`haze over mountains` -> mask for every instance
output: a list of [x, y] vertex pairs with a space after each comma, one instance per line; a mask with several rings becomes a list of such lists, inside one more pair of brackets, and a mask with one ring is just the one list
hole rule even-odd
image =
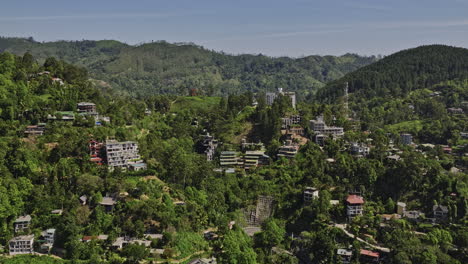
[[346, 54], [342, 56], [309, 56], [301, 58], [290, 58], [286, 57], [274, 58], [261, 55], [231, 55], [220, 52], [211, 51], [190, 43], [174, 44], [163, 42], [148, 43], [137, 46], [133, 46], [113, 40], [91, 41], [61, 41], [40, 43], [32, 39], [16, 38], [0, 38], [0, 52], [6, 51], [19, 55], [29, 51], [37, 60], [43, 61], [48, 57], [55, 57], [77, 65], [85, 66], [89, 71], [92, 78], [103, 81], [114, 89], [133, 96], [141, 96], [155, 94], [170, 94], [187, 95], [191, 89], [197, 89], [197, 94], [206, 95], [222, 95], [239, 93], [247, 91], [260, 92], [270, 91], [280, 87], [284, 87], [292, 91], [297, 91], [300, 96], [313, 93], [327, 82], [337, 79], [352, 71], [376, 61], [376, 56], [366, 57], [353, 54]]

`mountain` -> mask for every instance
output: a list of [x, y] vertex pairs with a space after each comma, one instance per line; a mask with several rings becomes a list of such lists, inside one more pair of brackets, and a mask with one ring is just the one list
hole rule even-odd
[[0, 38], [0, 52], [6, 51], [19, 55], [29, 51], [40, 63], [52, 56], [80, 66], [86, 67], [89, 71], [92, 78], [103, 81], [117, 90], [135, 96], [143, 96], [153, 94], [173, 94], [186, 95], [191, 89], [202, 95], [219, 95], [239, 93], [248, 90], [255, 92], [269, 91], [281, 87], [304, 94], [310, 94], [326, 83], [341, 77], [345, 74], [376, 61], [375, 56], [363, 57], [353, 54], [347, 54], [339, 57], [331, 56], [310, 56], [302, 58], [292, 58], [284, 57], [276, 58], [260, 55], [229, 55], [222, 52], [211, 51], [190, 43], [172, 44], [162, 41], [134, 46], [112, 40], [90, 41], [62, 41], [39, 43], [30, 38]]
[[376, 97], [385, 98], [394, 97], [404, 97], [413, 91], [424, 88], [430, 88], [434, 85], [445, 81], [458, 80], [462, 81], [468, 78], [468, 49], [441, 45], [429, 45], [401, 51], [386, 57], [372, 64], [368, 65], [348, 74], [343, 77], [328, 84], [317, 92], [316, 97], [320, 100], [326, 102], [332, 102], [342, 95], [346, 81], [349, 85], [349, 91], [353, 100], [363, 102]]

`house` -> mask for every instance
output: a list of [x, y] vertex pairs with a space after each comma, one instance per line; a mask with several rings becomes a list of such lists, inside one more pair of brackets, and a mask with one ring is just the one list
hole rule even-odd
[[39, 136], [44, 134], [46, 127], [46, 123], [39, 123], [36, 125], [27, 126], [24, 132], [25, 135], [30, 136]]
[[351, 262], [351, 261], [353, 253], [351, 250], [345, 249], [337, 249], [337, 256], [340, 261], [339, 263], [346, 264], [352, 263]]
[[120, 168], [124, 170], [130, 167], [131, 164], [143, 163], [139, 154], [138, 147], [138, 143], [133, 141], [119, 142], [115, 140], [107, 140], [105, 145], [107, 162], [108, 167], [112, 170], [115, 168]]
[[133, 163], [129, 164], [129, 167], [130, 171], [135, 171], [146, 170], [147, 168], [147, 164], [143, 162], [139, 162], [141, 163]]
[[296, 108], [296, 97], [295, 92], [283, 92], [283, 88], [278, 88], [277, 92], [270, 92], [266, 93], [266, 103], [269, 105], [273, 105], [273, 104], [275, 100], [279, 95], [286, 96], [290, 98], [291, 102], [293, 108]]
[[304, 202], [309, 202], [317, 198], [319, 198], [319, 190], [317, 188], [311, 187], [306, 187], [304, 193], [303, 191], [303, 196]]
[[411, 210], [413, 211], [404, 211], [403, 213], [403, 217], [407, 218], [409, 220], [415, 221], [419, 221], [420, 219], [420, 218], [424, 217], [424, 215], [421, 211], [415, 210]]
[[12, 238], [9, 242], [9, 254], [12, 255], [25, 254], [29, 254], [34, 253], [33, 245], [34, 243], [34, 235], [23, 235], [25, 236], [20, 236]]
[[241, 162], [237, 152], [233, 151], [222, 151], [220, 154], [220, 165], [223, 166], [233, 166], [242, 165], [243, 163]]
[[74, 112], [70, 111], [58, 111], [53, 114], [55, 115], [48, 115], [47, 119], [51, 121], [57, 120], [62, 121], [73, 121], [75, 120], [75, 116]]
[[461, 108], [447, 108], [447, 112], [453, 114], [464, 114], [464, 110]]
[[77, 104], [77, 112], [82, 113], [96, 113], [97, 115], [96, 105], [94, 103], [86, 102], [81, 102]]
[[56, 229], [47, 229], [41, 233], [42, 240], [43, 242], [41, 245], [41, 251], [44, 252], [49, 252], [50, 250], [53, 246], [55, 241], [55, 237]]
[[264, 165], [268, 165], [270, 161], [270, 157], [269, 156], [264, 154], [264, 151], [247, 151], [245, 152], [244, 161], [244, 169], [248, 170], [249, 169]]
[[412, 135], [408, 133], [402, 133], [400, 136], [401, 143], [404, 145], [411, 145], [413, 143], [412, 140]]
[[104, 147], [104, 144], [95, 140], [90, 140], [88, 145], [90, 156], [90, 161], [98, 165], [102, 165], [103, 164], [103, 160], [102, 157], [103, 153], [102, 151]]
[[447, 206], [438, 205], [434, 205], [433, 208], [433, 215], [436, 220], [445, 220], [449, 217], [448, 216], [449, 211]]
[[108, 235], [102, 234], [103, 235], [93, 236], [83, 236], [81, 240], [83, 242], [88, 242], [93, 240], [97, 240], [104, 241], [108, 239]]
[[56, 215], [62, 215], [63, 211], [62, 209], [54, 209], [56, 210], [52, 210], [51, 213], [51, 214]]
[[460, 136], [465, 139], [468, 139], [468, 132], [460, 132]]
[[213, 257], [209, 259], [207, 258], [199, 258], [191, 261], [187, 264], [215, 264], [217, 263], [216, 258]]
[[26, 216], [21, 216], [16, 219], [14, 223], [14, 226], [15, 232], [21, 232], [29, 228], [29, 227], [31, 223], [31, 216], [29, 215], [24, 215]]
[[116, 250], [122, 249], [125, 245], [132, 244], [137, 244], [142, 245], [148, 248], [149, 247], [151, 246], [151, 241], [149, 240], [144, 239], [140, 239], [125, 237], [117, 237], [117, 238], [112, 244], [112, 248]]
[[394, 213], [396, 214], [382, 214], [381, 216], [382, 220], [387, 221], [389, 221], [393, 219], [401, 219], [401, 215]]
[[252, 142], [247, 142], [247, 141], [244, 137], [241, 142], [241, 147], [243, 151], [248, 150], [263, 150], [265, 149], [264, 145], [260, 140], [258, 143]]
[[323, 116], [319, 116], [314, 120], [310, 120], [310, 128], [314, 131], [315, 135], [315, 142], [323, 147], [326, 136], [327, 137], [333, 137], [333, 139], [340, 138], [344, 136], [344, 129], [341, 127], [331, 126], [327, 126], [324, 120], [323, 121]]
[[354, 217], [359, 216], [363, 214], [363, 210], [364, 200], [361, 196], [353, 194], [351, 195], [349, 195], [346, 200], [347, 208], [347, 215], [349, 220], [352, 220]]
[[361, 143], [353, 142], [352, 144], [351, 142], [350, 150], [351, 154], [358, 156], [365, 156], [369, 155], [370, 151], [370, 148], [366, 145]]
[[406, 212], [406, 203], [401, 202], [397, 202], [397, 214], [402, 215]]
[[146, 108], [144, 114], [145, 112], [146, 117], [147, 116], [151, 115], [152, 111], [148, 108]]
[[88, 197], [85, 195], [83, 195], [79, 197], [79, 201], [81, 205], [86, 205]]
[[208, 132], [206, 135], [204, 135], [200, 145], [199, 146], [198, 152], [206, 155], [207, 161], [212, 161], [214, 157], [215, 152], [218, 146], [218, 140], [215, 139], [213, 135], [212, 137]]
[[112, 197], [106, 196], [104, 197], [103, 197], [101, 202], [99, 204], [104, 207], [104, 208], [106, 212], [110, 212], [114, 210], [113, 209], [115, 205], [118, 202]]
[[360, 261], [364, 263], [377, 263], [379, 262], [380, 254], [377, 252], [372, 251], [363, 249], [361, 249], [360, 252]]
[[279, 157], [294, 158], [297, 153], [299, 149], [299, 145], [295, 144], [292, 143], [292, 140], [287, 140], [284, 145], [279, 148], [277, 156]]

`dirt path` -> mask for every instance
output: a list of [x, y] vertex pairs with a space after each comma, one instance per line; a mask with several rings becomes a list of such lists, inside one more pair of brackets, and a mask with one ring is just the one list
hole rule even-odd
[[354, 238], [363, 243], [375, 249], [379, 250], [383, 252], [390, 252], [390, 250], [389, 248], [381, 247], [377, 245], [372, 244], [350, 233], [346, 230], [346, 224], [334, 224], [334, 227], [336, 227], [342, 230], [348, 236], [352, 238]]

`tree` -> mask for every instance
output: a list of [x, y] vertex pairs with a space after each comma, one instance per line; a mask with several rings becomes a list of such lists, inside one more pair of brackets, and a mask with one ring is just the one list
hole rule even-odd
[[221, 244], [221, 252], [219, 255], [219, 259], [220, 263], [227, 264], [256, 264], [256, 254], [251, 246], [252, 242], [248, 236], [244, 233], [242, 229], [236, 227], [229, 231], [224, 237]]

